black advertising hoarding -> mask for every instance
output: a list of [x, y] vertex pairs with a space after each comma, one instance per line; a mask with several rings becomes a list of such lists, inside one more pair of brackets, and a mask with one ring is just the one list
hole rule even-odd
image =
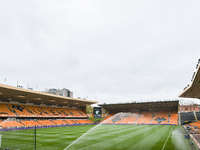
[[101, 118], [102, 110], [102, 108], [100, 107], [94, 107], [93, 110], [94, 118]]

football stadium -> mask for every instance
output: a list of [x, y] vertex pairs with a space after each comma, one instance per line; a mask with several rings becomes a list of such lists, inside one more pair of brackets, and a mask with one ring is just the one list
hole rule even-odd
[[[200, 149], [200, 136], [199, 132], [200, 124], [200, 112], [199, 108], [194, 111], [179, 111], [179, 100], [169, 100], [146, 102], [119, 103], [117, 104], [98, 104], [98, 107], [94, 107], [93, 116], [93, 119], [90, 119], [85, 108], [88, 106], [99, 102], [83, 99], [70, 97], [69, 93], [66, 97], [61, 94], [46, 93], [23, 88], [20, 86], [16, 87], [0, 84], [0, 139], [0, 150], [31, 150], [35, 149], [42, 150], [69, 150], [73, 149], [90, 150], [97, 149], [101, 150], [105, 149], [114, 150], [131, 150], [135, 149], [140, 150], [194, 150]], [[191, 85], [190, 83], [178, 97], [196, 98], [200, 98], [199, 92], [198, 92], [200, 80], [200, 67], [198, 63], [197, 69], [193, 77]], [[103, 109], [107, 112], [107, 116], [99, 123], [93, 123], [94, 118], [101, 118], [102, 110]]]

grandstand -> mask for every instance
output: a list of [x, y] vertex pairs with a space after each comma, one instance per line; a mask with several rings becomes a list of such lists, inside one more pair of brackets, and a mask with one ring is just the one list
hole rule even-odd
[[[178, 113], [179, 101], [161, 101], [157, 102], [153, 102], [133, 103], [113, 104], [100, 104], [99, 106], [103, 107], [109, 114], [107, 118], [104, 121], [104, 123], [121, 124], [168, 124], [178, 125]], [[124, 116], [117, 115], [111, 120], [109, 120], [109, 118], [116, 114], [120, 113], [121, 112], [128, 113]], [[110, 121], [105, 121], [108, 120]]]
[[[86, 106], [97, 103], [97, 101], [94, 101], [79, 99], [57, 95], [35, 91], [28, 89], [24, 89], [22, 88], [5, 85], [0, 84], [0, 122], [1, 120], [0, 128], [4, 129], [11, 128], [20, 128], [38, 126], [36, 127], [53, 126], [69, 125], [76, 124], [91, 124], [86, 113]], [[9, 118], [13, 118], [15, 119], [7, 120]]]
[[[179, 112], [179, 115], [181, 119], [180, 122], [182, 124], [187, 124], [183, 126], [187, 131], [188, 135], [192, 138], [194, 142], [198, 147], [200, 150], [200, 127], [199, 123], [200, 118], [199, 105], [193, 105], [193, 107], [184, 106], [182, 107], [182, 111]], [[196, 71], [195, 71], [191, 80], [192, 81], [191, 84], [188, 84], [179, 95], [179, 97], [188, 98], [195, 98], [200, 99], [199, 89], [200, 87], [200, 59], [199, 59], [196, 67]]]

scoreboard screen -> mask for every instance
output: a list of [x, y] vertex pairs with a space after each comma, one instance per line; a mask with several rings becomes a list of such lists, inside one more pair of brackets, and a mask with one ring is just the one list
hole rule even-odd
[[94, 118], [101, 118], [102, 110], [102, 108], [100, 107], [94, 107], [93, 110]]

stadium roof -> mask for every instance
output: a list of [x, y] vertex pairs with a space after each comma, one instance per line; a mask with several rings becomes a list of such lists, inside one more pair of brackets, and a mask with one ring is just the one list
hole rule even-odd
[[59, 95], [50, 94], [37, 91], [16, 87], [0, 84], [0, 100], [8, 102], [13, 101], [21, 103], [27, 103], [42, 104], [51, 105], [65, 106], [72, 107], [79, 107], [94, 104], [98, 103], [98, 101], [94, 101], [81, 99], [74, 98], [61, 96]]
[[179, 101], [161, 101], [157, 102], [147, 102], [135, 103], [131, 103], [115, 104], [100, 104], [99, 106], [103, 107], [105, 109], [109, 112], [125, 112], [130, 111], [147, 110], [176, 110], [178, 109]]
[[197, 69], [193, 76], [192, 83], [185, 88], [183, 92], [179, 95], [179, 97], [190, 98], [196, 98], [200, 99], [200, 66], [198, 63]]

